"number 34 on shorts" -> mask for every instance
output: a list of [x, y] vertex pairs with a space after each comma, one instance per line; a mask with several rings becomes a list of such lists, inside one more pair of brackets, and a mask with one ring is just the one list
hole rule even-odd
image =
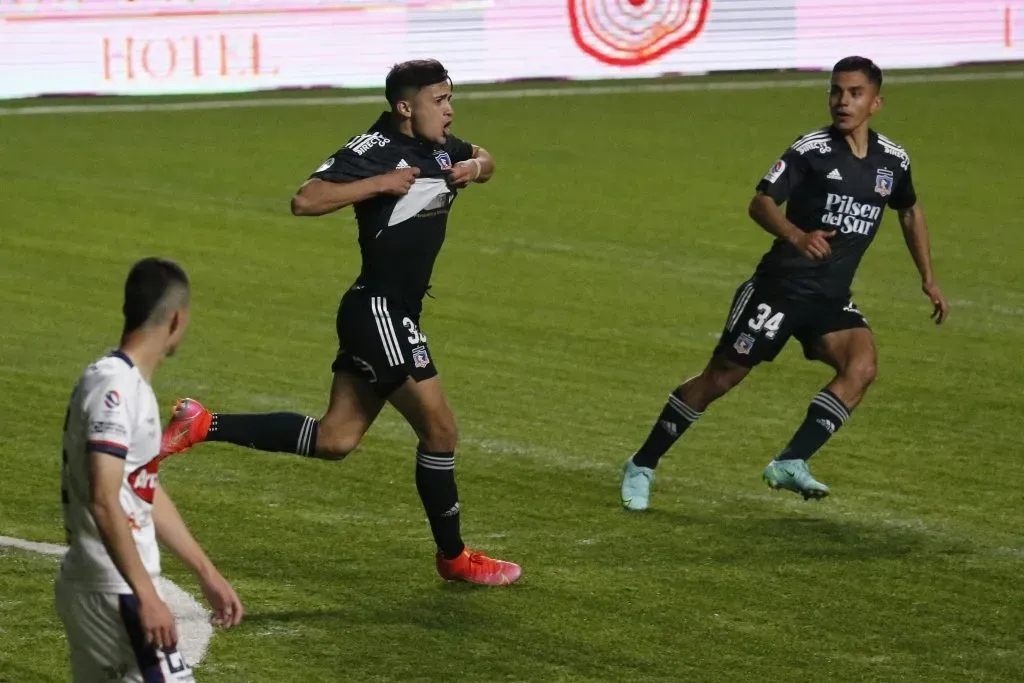
[[738, 289], [723, 333], [715, 353], [726, 353], [736, 362], [750, 366], [775, 358], [791, 337], [795, 336], [804, 347], [805, 356], [812, 357], [814, 343], [823, 336], [832, 332], [867, 326], [867, 321], [852, 301], [842, 300], [777, 296], [756, 291], [752, 282], [747, 282]]
[[[737, 354], [750, 355], [753, 349], [758, 336], [762, 336], [766, 341], [775, 341], [786, 319], [786, 312], [775, 310], [769, 303], [758, 303], [753, 310], [753, 315], [748, 318], [744, 327], [746, 331], [739, 331], [733, 342], [733, 349]], [[778, 347], [785, 343], [786, 338], [784, 335], [779, 341]], [[737, 324], [733, 327], [742, 327]]]
[[751, 317], [748, 322], [748, 328], [755, 333], [763, 333], [766, 339], [774, 340], [786, 318], [785, 312], [775, 311], [769, 304], [761, 303], [757, 305], [755, 317]]

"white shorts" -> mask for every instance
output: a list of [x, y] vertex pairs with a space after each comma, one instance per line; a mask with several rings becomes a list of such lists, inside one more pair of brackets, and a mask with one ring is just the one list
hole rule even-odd
[[159, 649], [152, 645], [146, 646], [138, 610], [138, 601], [135, 596], [82, 591], [59, 577], [55, 582], [55, 595], [57, 611], [63, 622], [68, 642], [73, 683], [195, 683], [192, 671], [175, 648]]

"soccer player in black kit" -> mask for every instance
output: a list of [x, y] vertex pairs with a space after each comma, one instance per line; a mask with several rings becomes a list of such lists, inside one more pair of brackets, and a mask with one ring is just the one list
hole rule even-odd
[[[711, 403], [739, 384], [756, 364], [773, 360], [791, 336], [798, 338], [808, 359], [819, 360], [835, 369], [835, 377], [812, 399], [804, 420], [790, 441], [767, 466], [762, 477], [771, 488], [792, 490], [807, 499], [826, 497], [830, 489], [812, 477], [806, 463], [845, 423], [876, 375], [876, 352], [871, 329], [851, 298], [850, 288], [857, 266], [876, 234], [886, 205], [896, 210], [907, 246], [922, 278], [922, 288], [934, 307], [933, 320], [943, 323], [949, 308], [933, 276], [926, 222], [913, 187], [910, 156], [900, 145], [868, 128], [871, 117], [881, 108], [882, 71], [870, 59], [850, 56], [838, 62], [832, 71], [829, 101], [832, 125], [800, 136], [758, 184], [748, 215], [776, 239], [751, 278], [737, 289], [720, 340], [704, 370], [674, 390], [643, 446], [625, 462], [620, 494], [625, 509], [642, 511], [649, 506], [650, 488], [659, 460]], [[785, 215], [778, 207], [786, 202]]]
[[457, 433], [454, 417], [443, 393], [427, 339], [419, 321], [435, 260], [444, 242], [449, 211], [460, 189], [491, 179], [495, 164], [486, 150], [452, 136], [452, 83], [445, 68], [436, 60], [417, 60], [395, 65], [386, 78], [385, 95], [391, 107], [364, 134], [358, 135], [322, 163], [292, 199], [291, 210], [297, 216], [321, 216], [354, 205], [362, 263], [361, 273], [341, 300], [337, 316], [339, 350], [332, 367], [334, 375], [327, 412], [320, 420], [292, 413], [249, 415], [211, 413], [193, 399], [180, 399], [164, 436], [164, 452], [180, 452], [201, 441], [224, 441], [252, 448], [336, 460], [354, 450], [385, 404], [390, 402], [405, 418], [418, 436], [415, 480], [437, 547], [436, 566], [441, 578], [490, 585], [511, 584], [520, 577], [520, 567], [465, 548], [460, 531], [460, 508], [454, 474]]

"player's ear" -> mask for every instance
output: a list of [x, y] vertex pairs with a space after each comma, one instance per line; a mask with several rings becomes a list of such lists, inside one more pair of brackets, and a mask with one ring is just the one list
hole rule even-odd
[[877, 93], [872, 102], [870, 111], [873, 116], [876, 113], [881, 109], [884, 104], [884, 98], [881, 93]]
[[186, 305], [173, 311], [170, 320], [169, 334], [173, 335], [183, 335], [185, 328], [188, 326], [190, 315], [189, 309]]
[[400, 114], [404, 118], [412, 118], [412, 106], [410, 100], [398, 100], [395, 105], [395, 111]]
[[169, 326], [168, 331], [171, 336], [175, 335], [181, 327], [181, 310], [179, 309], [173, 311], [169, 317]]
[[184, 335], [190, 320], [190, 313], [189, 308], [185, 306], [174, 311], [170, 317], [168, 332], [171, 339], [180, 341]]

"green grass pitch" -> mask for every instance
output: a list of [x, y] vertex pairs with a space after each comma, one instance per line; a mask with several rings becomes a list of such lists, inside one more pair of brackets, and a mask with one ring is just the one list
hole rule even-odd
[[[627, 515], [618, 506], [620, 464], [643, 439], [671, 389], [706, 362], [737, 285], [747, 277], [770, 241], [745, 215], [754, 185], [794, 137], [825, 122], [825, 87], [456, 101], [456, 133], [491, 150], [499, 166], [494, 182], [465, 191], [455, 206], [422, 321], [462, 430], [457, 463], [465, 535], [471, 546], [523, 564], [524, 579], [509, 590], [443, 584], [434, 574], [429, 533], [413, 485], [414, 439], [394, 411], [386, 410], [361, 447], [344, 463], [323, 463], [208, 444], [164, 463], [162, 480], [196, 533], [249, 607], [243, 627], [216, 635], [196, 678], [209, 682], [414, 681], [1018, 681], [1024, 679], [1024, 464], [1022, 454], [1024, 307], [1020, 81], [890, 84], [876, 128], [909, 148], [919, 195], [930, 219], [936, 274], [953, 308], [948, 324], [937, 329], [891, 212], [858, 274], [854, 296], [878, 335], [880, 377], [848, 425], [813, 461], [815, 474], [834, 489], [822, 504], [767, 490], [759, 480], [764, 463], [786, 442], [830, 370], [803, 360], [796, 343], [714, 407], [661, 464], [649, 514]], [[117, 342], [121, 288], [129, 264], [147, 254], [177, 258], [194, 278], [193, 328], [182, 349], [158, 374], [154, 386], [165, 410], [177, 395], [191, 395], [220, 411], [323, 411], [330, 378], [337, 300], [359, 269], [352, 214], [301, 220], [288, 215], [288, 197], [322, 159], [371, 122], [381, 107], [352, 106], [2, 117], [0, 270], [0, 534], [60, 543], [60, 425], [68, 392], [83, 366]], [[0, 682], [66, 681], [66, 648], [52, 605], [53, 558], [0, 548]], [[166, 556], [165, 572], [189, 591], [197, 588], [178, 562]]]

